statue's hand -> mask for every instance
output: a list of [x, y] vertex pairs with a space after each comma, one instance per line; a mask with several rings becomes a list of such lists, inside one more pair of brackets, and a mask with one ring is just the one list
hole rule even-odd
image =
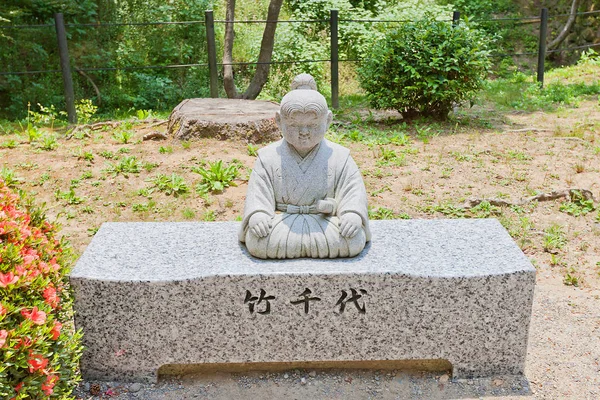
[[316, 204], [316, 208], [319, 213], [328, 214], [332, 214], [336, 211], [336, 207], [335, 200], [331, 199], [327, 198], [329, 199], [322, 200], [318, 200]]
[[362, 221], [361, 217], [357, 214], [353, 212], [349, 212], [341, 215], [340, 230], [342, 237], [350, 238], [354, 237], [359, 231], [362, 227]]
[[270, 233], [272, 226], [272, 218], [268, 215], [262, 212], [257, 212], [251, 216], [248, 225], [248, 229], [256, 236], [260, 238], [265, 237]]

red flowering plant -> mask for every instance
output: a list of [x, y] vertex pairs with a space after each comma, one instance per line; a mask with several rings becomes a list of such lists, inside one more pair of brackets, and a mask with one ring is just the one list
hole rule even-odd
[[12, 190], [0, 178], [0, 399], [25, 399], [68, 398], [79, 379], [78, 362], [81, 352], [81, 333], [74, 331], [72, 320], [72, 299], [66, 274], [73, 258], [70, 248], [65, 240], [56, 238], [58, 229], [47, 221], [42, 210], [34, 206], [31, 199], [22, 192], [17, 193]]

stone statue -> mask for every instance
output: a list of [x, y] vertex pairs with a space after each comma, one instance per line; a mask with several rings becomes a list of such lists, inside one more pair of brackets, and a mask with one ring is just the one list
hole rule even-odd
[[294, 79], [291, 90], [281, 101], [280, 111], [276, 113], [276, 122], [283, 134], [283, 139], [273, 143], [260, 150], [249, 180], [242, 225], [238, 239], [245, 243], [251, 255], [264, 259], [280, 259], [306, 257], [322, 258], [352, 257], [359, 254], [370, 239], [366, 192], [361, 174], [348, 149], [323, 138], [333, 118], [324, 97], [317, 91], [314, 79], [309, 74], [301, 74]]

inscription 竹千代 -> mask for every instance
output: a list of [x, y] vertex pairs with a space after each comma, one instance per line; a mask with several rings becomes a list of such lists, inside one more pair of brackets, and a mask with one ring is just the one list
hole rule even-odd
[[[366, 290], [361, 288], [358, 289], [350, 288], [350, 294], [345, 290], [341, 290], [341, 294], [334, 306], [338, 311], [332, 311], [339, 316], [346, 311], [346, 306], [349, 302], [354, 305], [359, 314], [366, 314], [366, 306], [364, 296], [369, 294]], [[247, 290], [244, 299], [244, 304], [247, 304], [250, 314], [258, 313], [259, 314], [271, 314], [271, 301], [276, 299], [274, 295], [268, 296], [266, 291], [261, 288], [258, 296], [253, 296], [251, 291]], [[309, 315], [310, 307], [310, 303], [323, 300], [312, 293], [314, 292], [308, 288], [307, 288], [294, 300], [289, 300], [292, 305], [304, 304], [304, 313]], [[257, 310], [261, 303], [263, 303], [261, 312]]]

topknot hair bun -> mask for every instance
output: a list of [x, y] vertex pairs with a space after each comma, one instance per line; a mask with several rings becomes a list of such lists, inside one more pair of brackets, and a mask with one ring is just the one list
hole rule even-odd
[[309, 74], [304, 73], [296, 76], [293, 80], [291, 84], [291, 90], [313, 90], [317, 91], [317, 85], [315, 79]]

